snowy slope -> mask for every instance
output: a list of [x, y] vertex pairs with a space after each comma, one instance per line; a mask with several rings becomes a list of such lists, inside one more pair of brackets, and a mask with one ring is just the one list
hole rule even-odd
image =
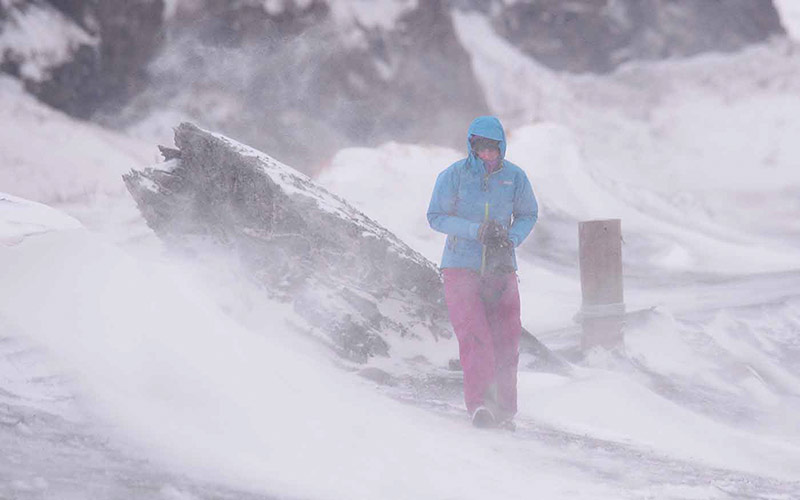
[[[799, 144], [800, 125], [794, 118], [800, 111], [795, 95], [800, 88], [800, 59], [778, 44], [731, 56], [707, 56], [688, 61], [631, 66], [607, 78], [557, 76], [533, 62], [492, 34], [483, 16], [459, 15], [456, 22], [466, 44], [473, 39], [481, 41], [470, 46], [474, 66], [489, 69], [479, 72], [489, 99], [509, 128], [509, 158], [527, 170], [538, 196], [544, 218], [551, 221], [536, 228], [542, 238], [522, 252], [539, 253], [540, 258], [573, 265], [576, 246], [575, 221], [607, 217], [622, 218], [626, 241], [626, 264], [639, 274], [657, 269], [667, 273], [707, 272], [728, 273], [780, 271], [800, 266], [795, 246], [800, 236], [800, 224], [795, 216], [800, 192]], [[434, 261], [440, 256], [437, 236], [428, 232], [424, 214], [436, 174], [465, 152], [388, 144], [378, 150], [352, 149], [341, 152], [319, 176], [319, 181], [359, 205]], [[403, 185], [402, 195], [389, 191]], [[774, 83], [764, 89], [764, 78]]]
[[[666, 455], [684, 465], [683, 475], [659, 479], [655, 487], [673, 493], [707, 494], [707, 485], [678, 485], [688, 477], [702, 476], [735, 486], [750, 474], [773, 479], [758, 487], [784, 492], [800, 464], [798, 435], [765, 436], [753, 430], [736, 429], [676, 405], [623, 374], [591, 367], [570, 378], [530, 373], [522, 374], [523, 422], [530, 418], [576, 444], [566, 448], [546, 431], [535, 431], [534, 440], [493, 433], [476, 433], [464, 423], [388, 400], [368, 384], [334, 367], [316, 347], [295, 334], [302, 321], [281, 305], [268, 302], [236, 275], [220, 285], [237, 296], [240, 310], [233, 317], [222, 309], [193, 266], [167, 260], [156, 262], [135, 258], [81, 228], [48, 223], [55, 217], [48, 212], [40, 223], [53, 229], [0, 249], [2, 282], [25, 285], [0, 288], [0, 315], [14, 333], [45, 347], [78, 388], [79, 401], [106, 435], [166, 469], [199, 479], [237, 485], [248, 490], [311, 498], [485, 498], [496, 494], [506, 498], [528, 498], [532, 489], [547, 498], [638, 498], [653, 491], [654, 485], [633, 480], [598, 481], [596, 475], [632, 466], [629, 446], [643, 451], [653, 463], [640, 465], [643, 475], [676, 467], [658, 456]], [[38, 222], [40, 208], [14, 200], [26, 220]], [[573, 436], [599, 438], [593, 446]], [[708, 466], [744, 473], [713, 472]], [[605, 451], [600, 456], [591, 450], [598, 446]], [[580, 464], [594, 462], [589, 472]], [[587, 404], [600, 410], [587, 413]], [[623, 443], [615, 452], [613, 442]]]
[[[492, 36], [482, 16], [460, 16], [458, 29], [481, 41], [470, 49], [490, 101], [509, 126], [509, 158], [527, 170], [540, 202], [541, 219], [530, 241], [519, 251], [524, 324], [553, 347], [579, 341], [565, 326], [580, 304], [576, 270], [577, 220], [619, 216], [623, 223], [628, 308], [658, 305], [661, 313], [629, 329], [618, 353], [591, 352], [581, 363], [590, 371], [566, 380], [521, 373], [519, 382], [526, 402], [520, 415], [555, 428], [654, 449], [663, 454], [767, 475], [782, 470], [786, 478], [796, 477], [800, 429], [795, 422], [800, 385], [797, 309], [800, 292], [797, 213], [800, 190], [797, 89], [800, 84], [800, 60], [784, 41], [731, 56], [706, 56], [687, 61], [628, 66], [607, 78], [554, 76]], [[424, 216], [436, 174], [465, 152], [390, 144], [375, 150], [351, 149], [340, 152], [317, 180], [350, 200], [433, 259], [439, 258], [444, 237], [429, 230]], [[654, 498], [691, 498], [692, 492], [661, 492]], [[709, 499], [721, 493], [716, 489], [697, 496]]]
[[[555, 461], [542, 462], [535, 452], [536, 478], [525, 473], [533, 465], [527, 456], [537, 447], [521, 449], [509, 436], [475, 435], [468, 426], [389, 400], [365, 383], [335, 367], [293, 335], [291, 324], [300, 320], [282, 306], [259, 300], [257, 313], [271, 321], [247, 330], [229, 316], [191, 278], [191, 271], [168, 264], [157, 265], [135, 259], [79, 228], [32, 236], [2, 249], [1, 281], [25, 286], [0, 288], [0, 317], [19, 328], [17, 333], [48, 347], [85, 392], [81, 396], [105, 425], [113, 424], [113, 436], [129, 443], [170, 469], [177, 469], [192, 476], [243, 484], [249, 489], [300, 497], [333, 498], [410, 497], [481, 498], [500, 493], [504, 498], [522, 497], [529, 487], [551, 496], [561, 496], [583, 482], [586, 493], [575, 498], [616, 498], [605, 486], [590, 486], [578, 469], [565, 470]], [[498, 476], [507, 478], [499, 486], [494, 480]], [[474, 457], [492, 458], [476, 463]]]
[[[0, 446], [0, 497], [19, 498], [387, 498], [788, 499], [798, 497], [800, 461], [800, 301], [797, 143], [797, 56], [780, 43], [731, 56], [627, 67], [605, 79], [563, 77], [547, 72], [488, 39], [471, 53], [483, 66], [489, 100], [510, 128], [509, 158], [527, 170], [542, 205], [542, 219], [520, 253], [524, 324], [566, 357], [580, 340], [569, 322], [581, 303], [575, 258], [577, 219], [604, 216], [623, 217], [628, 307], [659, 305], [658, 312], [630, 326], [619, 350], [584, 352], [568, 375], [521, 372], [518, 434], [475, 433], [463, 419], [457, 379], [421, 381], [418, 387], [379, 388], [340, 367], [305, 335], [308, 325], [281, 305], [268, 300], [225, 260], [212, 255], [188, 262], [164, 253], [122, 192], [119, 173], [154, 162], [154, 146], [73, 121], [28, 99], [17, 85], [0, 78], [3, 124], [0, 128], [0, 191], [0, 245]], [[342, 150], [318, 179], [432, 260], [439, 259], [443, 237], [429, 230], [424, 215], [435, 176], [464, 151], [390, 143], [379, 148]], [[463, 17], [458, 24], [478, 36], [482, 20]], [[510, 76], [525, 93], [497, 83]], [[24, 198], [56, 205], [57, 211]], [[224, 485], [224, 492], [198, 485]]]
[[[797, 92], [800, 88], [800, 58], [783, 41], [730, 56], [704, 56], [685, 61], [630, 65], [607, 78], [554, 76], [493, 35], [484, 17], [464, 14], [456, 19], [459, 32], [477, 34], [481, 43], [468, 45], [474, 64], [487, 70], [479, 72], [489, 99], [512, 128], [511, 142], [515, 141], [514, 127], [526, 127], [509, 158], [529, 169], [530, 176], [544, 186], [544, 205], [574, 218], [620, 217], [627, 231], [646, 233], [647, 239], [629, 242], [640, 250], [670, 249], [667, 254], [647, 256], [646, 264], [683, 270], [744, 271], [766, 271], [797, 267], [796, 252], [785, 236], [800, 234], [796, 218], [792, 215], [800, 190], [800, 153]], [[521, 95], [515, 90], [520, 83], [527, 91]], [[461, 37], [466, 45], [472, 37]]]
[[78, 121], [42, 104], [24, 90], [19, 82], [6, 76], [0, 76], [0, 120], [7, 125], [0, 127], [0, 187], [12, 194], [45, 203], [56, 203], [74, 200], [84, 201], [99, 195], [121, 195], [124, 191], [121, 174], [136, 166], [154, 161], [158, 155], [154, 145], [134, 140], [105, 130], [98, 126]]
[[88, 228], [99, 230], [108, 238], [118, 242], [147, 240], [151, 247], [159, 245], [139, 214], [122, 181], [122, 174], [133, 168], [155, 162], [160, 158], [155, 144], [138, 140], [68, 116], [43, 104], [28, 94], [16, 80], [0, 75], [0, 122], [8, 125], [0, 126], [0, 191], [26, 199], [55, 206], [75, 217]]
[[[522, 398], [529, 403], [521, 417], [549, 427], [567, 439], [582, 436], [604, 439], [590, 446], [580, 440], [566, 449], [547, 432], [531, 441], [490, 434], [476, 434], [464, 424], [386, 400], [378, 391], [335, 368], [317, 348], [296, 337], [295, 330], [303, 322], [279, 305], [264, 300], [237, 275], [218, 285], [237, 298], [237, 321], [219, 307], [219, 288], [211, 295], [193, 266], [169, 261], [153, 262], [134, 258], [73, 224], [64, 225], [53, 212], [15, 199], [17, 219], [49, 228], [46, 234], [28, 235], [1, 250], [3, 283], [25, 283], [21, 288], [0, 288], [0, 315], [13, 333], [45, 347], [80, 389], [80, 399], [107, 435], [170, 470], [221, 483], [247, 485], [247, 489], [317, 498], [369, 497], [380, 491], [381, 498], [435, 497], [480, 498], [500, 492], [504, 498], [526, 498], [531, 488], [551, 498], [638, 498], [654, 487], [634, 481], [598, 482], [592, 475], [631, 467], [628, 448], [619, 449], [603, 460], [590, 450], [598, 446], [610, 453], [607, 442], [657, 451], [649, 466], [663, 471], [676, 465], [662, 462], [661, 453], [682, 461], [755, 474], [788, 481], [800, 463], [797, 438], [773, 437], [729, 427], [678, 406], [625, 376], [591, 367], [570, 378], [524, 372], [521, 378]], [[677, 486], [678, 477], [668, 477], [656, 486], [672, 493], [707, 494], [706, 485]], [[715, 473], [715, 481], [737, 485], [737, 475]], [[709, 474], [701, 465], [694, 465], [680, 477]], [[578, 464], [595, 462], [588, 477]], [[798, 390], [791, 376], [784, 376], [791, 391]], [[587, 405], [604, 410], [587, 413]], [[786, 488], [773, 480], [769, 488]], [[198, 445], [214, 454], [198, 453]], [[690, 365], [702, 369], [700, 358]]]
[[[636, 204], [626, 205], [618, 184], [597, 182], [575, 146], [575, 136], [562, 126], [545, 123], [511, 131], [508, 155], [538, 159], [528, 171], [544, 209], [539, 228], [562, 242], [574, 243], [575, 222], [611, 205], [622, 214], [626, 245], [652, 233], [672, 235], [671, 245], [654, 253], [625, 250], [625, 261], [650, 271], [628, 287], [628, 306], [659, 305], [663, 313], [641, 325], [629, 327], [620, 354], [594, 353], [583, 362], [590, 370], [570, 379], [525, 373], [520, 375], [521, 394], [526, 403], [520, 415], [555, 428], [654, 449], [669, 456], [695, 459], [717, 466], [768, 474], [782, 470], [786, 478], [793, 477], [800, 444], [800, 428], [793, 421], [800, 389], [800, 373], [794, 364], [800, 354], [795, 336], [800, 282], [796, 273], [760, 279], [733, 278], [711, 285], [684, 278], [679, 284], [663, 287], [663, 274], [686, 269], [690, 263], [676, 259], [718, 259], [712, 264], [692, 268], [698, 273], [718, 269], [722, 276], [748, 275], [755, 269], [796, 270], [796, 255], [753, 245], [759, 238], [721, 225], [711, 235], [689, 224], [679, 227], [661, 212], [664, 204], [656, 197], [639, 197]], [[424, 216], [435, 176], [458, 156], [458, 152], [389, 143], [378, 150], [355, 149], [343, 150], [317, 179], [333, 191], [341, 193], [433, 259], [439, 259], [444, 237], [429, 230]], [[524, 324], [553, 347], [579, 341], [570, 332], [548, 333], [548, 329], [566, 325], [579, 307], [580, 294], [573, 266], [557, 273], [548, 263], [552, 256], [535, 248], [538, 242], [534, 239], [521, 249], [520, 269]], [[779, 330], [773, 330], [770, 318], [784, 318]], [[640, 224], [626, 224], [632, 216], [641, 218]], [[676, 254], [677, 240], [688, 250]], [[386, 172], [385, 178], [368, 174], [378, 170]], [[687, 315], [687, 311], [707, 310], [711, 312]], [[755, 454], [745, 457], [740, 450], [748, 449]], [[567, 213], [569, 223], [556, 218]]]
[[80, 227], [80, 223], [76, 220], [47, 206], [2, 193], [0, 193], [0, 244], [9, 246], [20, 242], [29, 236], [44, 234], [48, 232]]

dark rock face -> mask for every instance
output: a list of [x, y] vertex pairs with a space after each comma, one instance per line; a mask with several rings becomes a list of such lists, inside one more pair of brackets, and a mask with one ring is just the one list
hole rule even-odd
[[[175, 109], [200, 121], [209, 128], [223, 130], [310, 173], [337, 150], [350, 144], [375, 145], [391, 140], [459, 145], [463, 142], [463, 130], [476, 115], [488, 113], [488, 106], [472, 70], [468, 55], [458, 41], [448, 5], [439, 0], [427, 0], [401, 16], [393, 27], [340, 24], [326, 2], [316, 0], [301, 8], [291, 1], [278, 13], [270, 13], [261, 2], [206, 2], [198, 10], [176, 16], [170, 28], [166, 50], [153, 66], [154, 85], [131, 109], [132, 116], [162, 109]], [[192, 93], [183, 92], [190, 84]]]
[[497, 0], [428, 0], [418, 2], [391, 26], [343, 25], [335, 20], [334, 5], [326, 0], [283, 2], [280, 10], [271, 13], [260, 1], [219, 2], [198, 0], [196, 8], [177, 14], [170, 22], [164, 51], [151, 67], [153, 82], [148, 91], [129, 108], [121, 123], [130, 123], [157, 110], [174, 110], [211, 128], [225, 131], [309, 173], [315, 173], [335, 151], [349, 145], [374, 145], [390, 140], [462, 146], [464, 128], [475, 116], [490, 112], [469, 58], [456, 33], [452, 16], [456, 10], [481, 10], [491, 17], [498, 33], [536, 59], [558, 70], [608, 72], [624, 61], [686, 55], [706, 50], [731, 50], [781, 32], [776, 10], [770, 0], [718, 2], [703, 0], [546, 0], [509, 3]]
[[350, 145], [375, 145], [389, 140], [432, 143], [462, 148], [464, 127], [476, 116], [490, 111], [470, 60], [456, 32], [453, 20], [455, 11], [479, 11], [490, 17], [496, 32], [537, 60], [560, 71], [609, 72], [625, 61], [686, 56], [705, 51], [729, 51], [784, 33], [773, 0], [544, 0], [509, 2], [502, 0], [429, 0], [381, 5], [405, 6], [391, 23], [343, 22], [336, 14], [344, 3], [327, 0], [288, 1], [267, 3], [260, 0], [196, 0], [179, 2], [175, 16], [163, 20], [164, 0], [6, 0], [0, 4], [0, 31], [34, 8], [60, 12], [86, 38], [70, 48], [68, 60], [49, 67], [45, 78], [30, 78], [21, 69], [25, 63], [12, 48], [0, 54], [0, 69], [25, 80], [28, 89], [42, 100], [73, 115], [90, 118], [121, 128], [159, 112], [174, 112], [237, 137], [311, 174], [320, 169], [335, 151]]
[[[105, 0], [101, 1], [75, 0], [15, 0], [0, 6], [0, 29], [17, 28], [9, 25], [34, 12], [61, 12], [61, 25], [83, 34], [83, 42], [69, 46], [70, 57], [47, 68], [44, 75], [34, 77], [19, 72], [25, 56], [11, 46], [0, 56], [0, 67], [6, 72], [19, 77], [25, 82], [27, 89], [43, 101], [76, 117], [89, 118], [96, 111], [106, 106], [117, 106], [143, 88], [146, 83], [146, 66], [159, 46], [163, 27], [162, 14], [164, 7], [163, 0]], [[33, 32], [29, 36], [36, 37], [39, 33]], [[93, 44], [87, 40], [97, 40]]]
[[609, 72], [625, 61], [688, 56], [707, 51], [734, 51], [747, 45], [765, 40], [771, 36], [785, 34], [780, 22], [780, 18], [772, 0], [732, 0], [728, 1], [690, 0], [541, 0], [533, 2], [517, 2], [503, 9], [494, 19], [495, 28], [515, 45], [536, 59], [555, 69], [579, 72]]
[[452, 338], [437, 268], [390, 233], [342, 200], [313, 183], [309, 178], [261, 153], [226, 138], [185, 123], [176, 128], [175, 141], [179, 151], [167, 149], [173, 159], [156, 167], [132, 172], [125, 176], [125, 182], [148, 223], [164, 240], [181, 249], [201, 251], [209, 245], [224, 248], [236, 255], [250, 275], [273, 297], [289, 302], [312, 325], [326, 334], [332, 346], [347, 359], [363, 362], [374, 356], [388, 356], [392, 339], [444, 340]]

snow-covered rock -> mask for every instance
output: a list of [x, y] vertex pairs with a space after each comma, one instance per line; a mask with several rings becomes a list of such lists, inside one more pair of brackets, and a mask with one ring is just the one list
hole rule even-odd
[[27, 89], [41, 100], [75, 116], [87, 118], [103, 106], [127, 97], [140, 90], [146, 78], [143, 70], [161, 41], [163, 0], [105, 0], [101, 2], [80, 1], [8, 0], [0, 2], [0, 71], [16, 76], [25, 83]]
[[0, 33], [0, 53], [3, 65], [12, 73], [16, 73], [24, 80], [40, 82], [50, 78], [52, 69], [69, 62], [83, 46], [96, 47], [97, 40], [75, 23], [70, 18], [47, 2], [35, 1], [11, 0], [0, 4], [0, 19], [2, 26]]
[[778, 11], [772, 1], [728, 0], [724, 2], [651, 0], [619, 0], [600, 2], [589, 0], [562, 2], [510, 2], [506, 0], [492, 17], [494, 29], [514, 45], [540, 62], [554, 69], [583, 72], [608, 72], [630, 60], [657, 60], [675, 57], [685, 57], [703, 52], [716, 51], [732, 52], [750, 44], [762, 42], [773, 36], [785, 34]]
[[132, 171], [124, 180], [149, 224], [161, 237], [178, 246], [203, 252], [203, 247], [220, 245], [233, 250], [251, 275], [273, 296], [293, 303], [296, 310], [312, 325], [326, 334], [336, 349], [347, 358], [362, 362], [373, 356], [390, 354], [390, 345], [403, 339], [434, 341], [452, 339], [444, 305], [440, 278], [436, 266], [385, 229], [346, 202], [316, 184], [306, 176], [262, 153], [223, 136], [184, 123], [176, 128], [175, 139], [180, 157], [141, 171]]

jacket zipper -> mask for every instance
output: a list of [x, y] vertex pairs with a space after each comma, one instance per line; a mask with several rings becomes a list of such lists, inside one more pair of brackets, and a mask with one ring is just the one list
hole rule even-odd
[[[487, 253], [487, 247], [484, 243], [482, 246], [481, 263], [480, 274], [482, 277], [485, 273]], [[485, 211], [484, 222], [487, 222], [489, 219], [489, 210], [490, 206], [488, 200], [485, 203]], [[488, 175], [487, 178], [488, 180]]]
[[[489, 193], [489, 178], [496, 173], [503, 169], [502, 159], [500, 165], [500, 167], [490, 173], [487, 173], [483, 178], [483, 191]], [[481, 268], [480, 273], [482, 277], [485, 273], [487, 250], [487, 248], [484, 244], [482, 248], [481, 263]], [[487, 201], [485, 205], [485, 220], [489, 220], [489, 202]]]
[[489, 191], [489, 178], [503, 169], [502, 162], [499, 167], [495, 170], [483, 176], [482, 189], [485, 193]]

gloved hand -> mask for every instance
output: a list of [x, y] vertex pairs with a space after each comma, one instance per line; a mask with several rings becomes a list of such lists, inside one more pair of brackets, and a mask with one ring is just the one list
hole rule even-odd
[[495, 220], [489, 220], [482, 223], [478, 231], [478, 240], [485, 245], [492, 248], [497, 248], [510, 247], [512, 245], [508, 237], [508, 230]]

